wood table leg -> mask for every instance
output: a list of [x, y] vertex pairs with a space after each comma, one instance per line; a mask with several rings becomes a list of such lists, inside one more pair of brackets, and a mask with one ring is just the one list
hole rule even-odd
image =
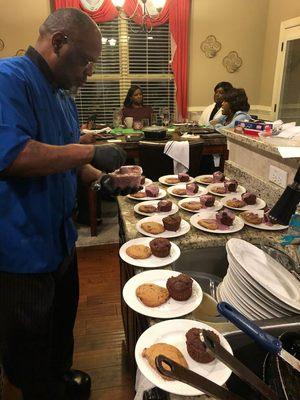
[[97, 191], [94, 191], [89, 188], [88, 191], [89, 212], [90, 227], [91, 235], [92, 236], [97, 236]]

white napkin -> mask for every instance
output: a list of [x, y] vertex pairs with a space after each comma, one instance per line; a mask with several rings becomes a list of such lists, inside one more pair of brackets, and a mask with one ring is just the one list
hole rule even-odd
[[109, 133], [113, 130], [109, 127], [104, 127], [106, 128], [92, 130], [86, 129], [82, 129], [82, 132], [85, 133], [92, 133], [96, 134], [103, 133]]
[[189, 168], [189, 142], [187, 141], [171, 141], [167, 142], [164, 149], [164, 153], [173, 159], [174, 173], [174, 174], [183, 173], [187, 172]]
[[144, 391], [146, 391], [151, 389], [156, 385], [154, 385], [140, 372], [139, 368], [137, 368], [136, 377], [135, 387], [136, 393], [134, 400], [142, 400]]

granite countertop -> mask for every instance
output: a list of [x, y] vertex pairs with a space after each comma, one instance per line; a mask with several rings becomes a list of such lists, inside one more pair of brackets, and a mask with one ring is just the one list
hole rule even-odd
[[[280, 240], [282, 232], [270, 231], [264, 231], [245, 226], [241, 231], [231, 234], [212, 234], [201, 231], [192, 226], [191, 227], [190, 231], [186, 234], [177, 238], [172, 238], [172, 241], [176, 243], [183, 250], [195, 248], [203, 248], [224, 246], [229, 239], [234, 237], [243, 239], [252, 243], [262, 243], [272, 245]], [[136, 230], [135, 224], [141, 219], [146, 217], [134, 213], [133, 207], [138, 202], [127, 198], [119, 197], [118, 202], [120, 210], [120, 214], [123, 224], [126, 241], [144, 236]], [[179, 215], [185, 220], [189, 222], [190, 218], [193, 214], [179, 208]], [[181, 198], [174, 197], [167, 194], [166, 198], [177, 204]], [[166, 189], [166, 186], [158, 184], [161, 188]]]
[[231, 129], [222, 129], [222, 133], [230, 140], [241, 143], [245, 145], [249, 146], [261, 151], [275, 155], [281, 158], [281, 156], [278, 150], [278, 147], [289, 147], [300, 146], [300, 141], [274, 137], [260, 138], [253, 137], [253, 136], [236, 133], [235, 134], [234, 129]]

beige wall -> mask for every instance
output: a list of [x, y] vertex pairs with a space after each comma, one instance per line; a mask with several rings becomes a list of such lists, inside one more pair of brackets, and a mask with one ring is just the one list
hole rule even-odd
[[50, 0], [16, 0], [9, 2], [5, 2], [1, 8], [0, 19], [0, 38], [4, 41], [5, 45], [4, 50], [0, 52], [0, 57], [6, 57], [15, 55], [18, 49], [22, 49], [26, 50], [29, 44], [34, 45], [36, 41], [38, 33], [38, 28], [50, 12]]
[[[261, 76], [269, 0], [226, 0], [191, 0], [190, 54], [189, 59], [189, 88], [188, 107], [203, 106], [212, 103], [213, 88], [218, 81], [230, 81], [235, 87], [244, 87], [248, 95], [251, 104], [259, 104]], [[210, 34], [215, 35], [218, 40], [222, 44], [222, 48], [215, 58], [207, 58], [200, 48], [201, 42]], [[239, 71], [234, 73], [228, 73], [222, 64], [223, 57], [233, 50], [237, 51], [243, 60], [243, 64]], [[284, 4], [286, 1], [281, 0]]]
[[275, 70], [279, 37], [280, 31], [280, 26], [281, 22], [292, 18], [300, 16], [300, 0], [270, 0], [269, 4], [267, 24], [263, 63], [260, 96], [260, 104], [271, 105]]

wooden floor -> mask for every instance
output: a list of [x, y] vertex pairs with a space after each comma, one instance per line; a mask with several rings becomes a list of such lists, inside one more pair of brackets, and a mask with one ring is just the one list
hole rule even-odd
[[78, 249], [78, 255], [80, 286], [80, 301], [75, 329], [75, 341], [74, 368], [82, 369], [90, 374], [92, 378], [92, 393], [91, 400], [132, 400], [134, 396], [134, 384], [126, 364], [126, 357], [124, 357], [124, 335], [120, 305], [120, 285], [118, 251], [118, 245], [106, 245], [94, 247], [82, 247]]

